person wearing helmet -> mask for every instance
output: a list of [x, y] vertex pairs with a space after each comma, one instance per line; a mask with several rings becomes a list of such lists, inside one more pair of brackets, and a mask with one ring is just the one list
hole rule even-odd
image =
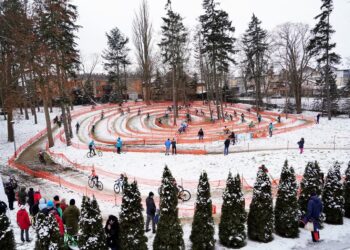
[[88, 147], [89, 145], [90, 154], [93, 152], [94, 155], [96, 155], [95, 148], [95, 146], [96, 148], [95, 143], [93, 139], [89, 144]]

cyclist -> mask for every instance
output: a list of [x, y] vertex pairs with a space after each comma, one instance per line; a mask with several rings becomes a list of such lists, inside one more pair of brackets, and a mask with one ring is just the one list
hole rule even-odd
[[102, 109], [101, 114], [101, 121], [104, 117], [104, 111]]
[[96, 180], [95, 183], [99, 182], [98, 181], [98, 175], [96, 175], [96, 170], [95, 172], [94, 166], [91, 171], [91, 176], [90, 174], [91, 178], [92, 181]]
[[91, 131], [93, 135], [95, 132], [95, 125], [92, 125], [92, 128]]
[[89, 145], [90, 154], [93, 152], [94, 155], [96, 155], [95, 148], [96, 148], [94, 140], [93, 140], [89, 143], [88, 147]]
[[122, 190], [123, 193], [123, 186], [125, 177], [124, 174], [120, 174], [120, 176], [117, 180], [117, 182], [121, 183], [121, 186], [120, 186]]

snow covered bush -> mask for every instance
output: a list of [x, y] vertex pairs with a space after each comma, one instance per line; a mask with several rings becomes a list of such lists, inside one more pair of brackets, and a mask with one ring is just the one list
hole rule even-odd
[[79, 224], [79, 228], [80, 230], [78, 238], [78, 245], [80, 250], [107, 250], [106, 242], [106, 238], [104, 230], [102, 223], [102, 218], [100, 210], [97, 202], [94, 196], [91, 202], [89, 197], [84, 196], [82, 201], [81, 214]]
[[180, 249], [185, 249], [183, 238], [183, 232], [178, 215], [178, 210], [177, 206], [178, 202], [178, 191], [175, 185], [175, 180], [167, 166], [166, 165], [163, 173], [160, 196], [160, 216], [158, 224], [157, 229], [156, 235], [153, 244], [153, 250], [165, 250], [169, 249], [173, 250]]
[[220, 243], [224, 246], [231, 248], [239, 248], [245, 246], [247, 237], [246, 233], [245, 224], [247, 217], [245, 209], [245, 200], [243, 194], [241, 190], [241, 183], [239, 174], [234, 179], [232, 176], [231, 172], [230, 172], [227, 179], [226, 186], [225, 190], [223, 194], [223, 203], [221, 211], [221, 218], [219, 226], [219, 237]]
[[37, 239], [35, 245], [35, 250], [58, 250], [63, 249], [63, 240], [61, 236], [60, 235], [58, 225], [55, 217], [51, 213], [47, 216], [44, 214], [40, 212], [37, 216], [36, 223], [36, 231]]
[[16, 245], [12, 228], [10, 226], [10, 222], [6, 214], [6, 213], [0, 215], [0, 249], [3, 249], [12, 250], [16, 249]]
[[128, 183], [125, 177], [124, 184], [124, 191], [121, 208], [120, 217], [120, 229], [121, 249], [129, 250], [138, 249], [143, 250], [147, 250], [147, 238], [144, 234], [144, 219], [142, 213], [141, 195], [138, 189], [137, 184], [135, 181], [130, 185]]
[[325, 186], [323, 192], [322, 198], [324, 207], [324, 211], [326, 218], [325, 222], [331, 224], [335, 224], [339, 225], [343, 224], [344, 206], [343, 187], [341, 183], [340, 170], [340, 165], [337, 163], [335, 163], [335, 166], [330, 169], [327, 175]]
[[282, 169], [278, 190], [275, 208], [275, 230], [277, 234], [283, 237], [292, 238], [298, 237], [299, 233], [298, 223], [299, 219], [298, 215], [297, 184], [294, 170], [292, 167], [288, 167], [288, 162], [286, 160]]
[[345, 173], [344, 188], [343, 186], [344, 192], [344, 197], [345, 203], [344, 207], [345, 211], [345, 217], [350, 218], [350, 162], [349, 162]]
[[197, 197], [195, 205], [195, 210], [190, 239], [192, 243], [192, 249], [195, 250], [208, 249], [206, 250], [215, 249], [214, 230], [214, 223], [212, 215], [212, 203], [210, 191], [210, 186], [206, 172], [202, 172], [199, 181], [197, 189]]
[[252, 201], [250, 205], [250, 210], [248, 216], [248, 235], [249, 239], [256, 241], [267, 243], [273, 240], [273, 235], [272, 237], [274, 223], [273, 210], [273, 201], [271, 191], [271, 183], [269, 178], [267, 174], [263, 169], [259, 169], [257, 175], [256, 181], [254, 185], [253, 196]]
[[302, 181], [300, 185], [301, 190], [298, 202], [299, 204], [300, 216], [304, 215], [306, 214], [308, 201], [311, 196], [311, 193], [314, 191], [317, 195], [321, 195], [322, 191], [323, 181], [323, 173], [322, 173], [318, 164], [316, 160], [315, 162], [308, 162], [306, 167], [305, 170]]

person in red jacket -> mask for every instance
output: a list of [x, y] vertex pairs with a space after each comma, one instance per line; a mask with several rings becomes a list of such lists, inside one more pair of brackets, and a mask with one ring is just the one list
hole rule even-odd
[[17, 213], [17, 223], [18, 225], [21, 230], [21, 239], [23, 243], [25, 242], [24, 238], [24, 234], [25, 232], [26, 241], [29, 242], [30, 242], [29, 235], [29, 228], [31, 224], [30, 221], [28, 213], [26, 210], [24, 205], [22, 205]]
[[59, 214], [58, 214], [57, 210], [53, 209], [49, 212], [49, 213], [53, 215], [55, 218], [57, 222], [59, 229], [60, 234], [63, 238], [64, 234], [64, 225], [62, 220]]

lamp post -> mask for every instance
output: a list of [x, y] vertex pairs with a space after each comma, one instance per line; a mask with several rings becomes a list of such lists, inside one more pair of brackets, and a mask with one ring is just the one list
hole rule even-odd
[[11, 122], [12, 126], [14, 141], [14, 153], [15, 159], [17, 157], [16, 148], [15, 134], [14, 129], [14, 125], [15, 121], [12, 120]]

